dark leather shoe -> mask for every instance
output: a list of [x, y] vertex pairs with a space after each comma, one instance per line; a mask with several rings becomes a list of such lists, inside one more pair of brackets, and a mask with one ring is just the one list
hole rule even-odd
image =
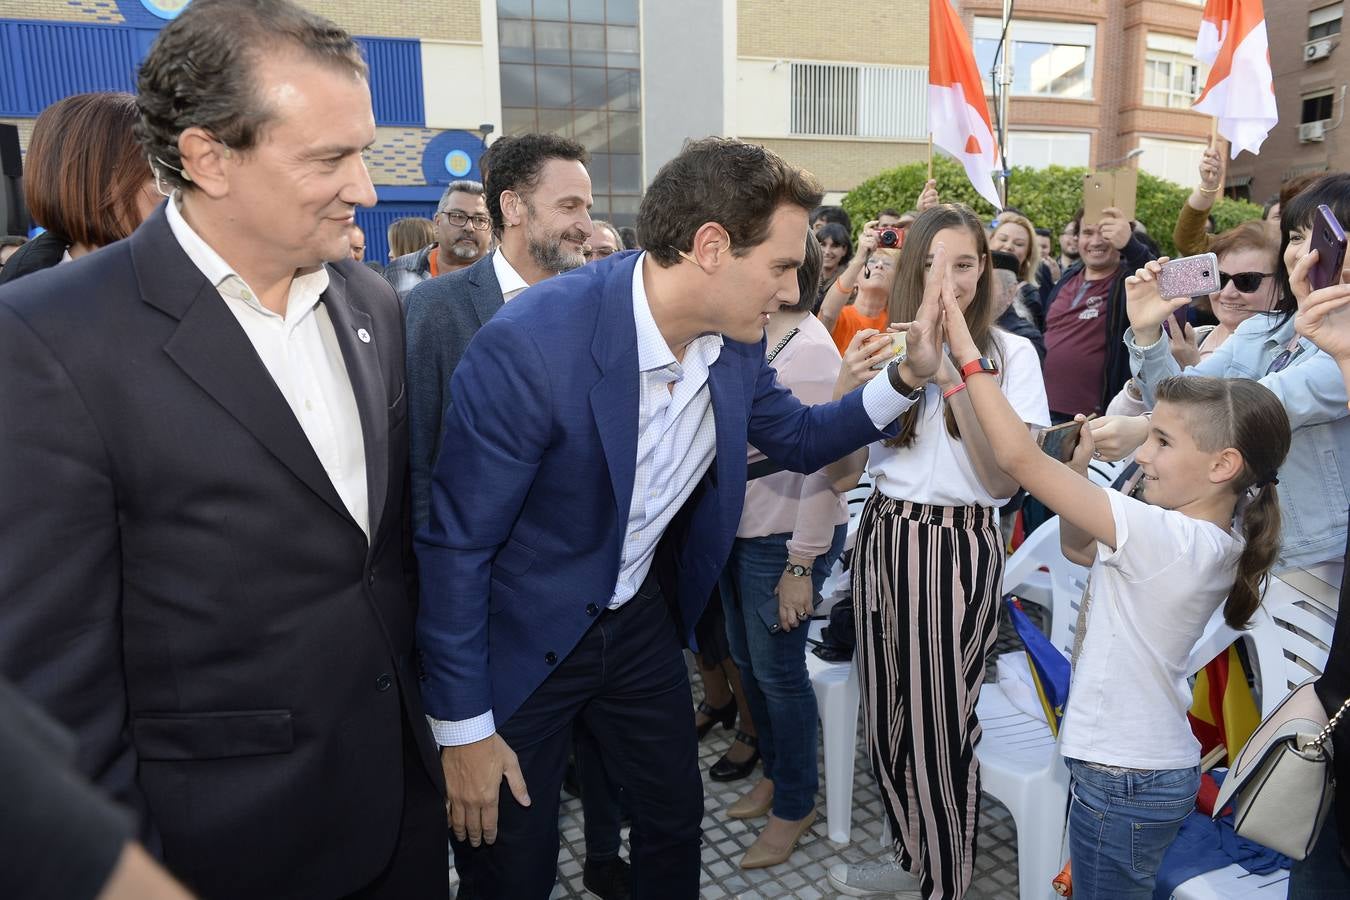
[[738, 780], [747, 776], [752, 772], [761, 759], [761, 755], [758, 749], [757, 738], [740, 731], [736, 731], [735, 740], [754, 749], [752, 755], [743, 762], [733, 762], [724, 755], [709, 771], [709, 776], [713, 781], [724, 782]]
[[722, 708], [714, 708], [705, 701], [701, 701], [698, 706], [696, 712], [709, 717], [707, 721], [696, 726], [697, 736], [700, 741], [709, 733], [714, 726], [719, 724], [727, 728], [733, 727], [737, 718], [737, 706], [734, 699]]
[[628, 900], [631, 896], [631, 887], [630, 866], [628, 862], [617, 858], [594, 862], [587, 860], [583, 870], [583, 885], [589, 894], [602, 900]]

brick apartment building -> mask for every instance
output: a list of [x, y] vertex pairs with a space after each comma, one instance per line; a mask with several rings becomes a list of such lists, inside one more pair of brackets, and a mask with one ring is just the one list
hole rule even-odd
[[1279, 121], [1263, 145], [1259, 158], [1245, 154], [1230, 164], [1226, 180], [1227, 192], [1259, 203], [1276, 194], [1282, 181], [1307, 173], [1350, 169], [1350, 135], [1342, 130], [1346, 86], [1350, 79], [1350, 48], [1340, 51], [1343, 3], [1324, 0], [1280, 0], [1266, 5], [1268, 34]]

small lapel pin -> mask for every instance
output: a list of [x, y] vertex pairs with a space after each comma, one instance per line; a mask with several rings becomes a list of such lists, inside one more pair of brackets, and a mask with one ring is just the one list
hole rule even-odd
[[368, 344], [371, 340], [371, 335], [364, 327], [357, 330], [357, 337], [363, 342]]

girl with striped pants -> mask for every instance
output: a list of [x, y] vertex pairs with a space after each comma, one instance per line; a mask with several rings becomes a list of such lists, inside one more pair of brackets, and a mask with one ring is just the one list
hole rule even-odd
[[[993, 327], [992, 272], [983, 224], [965, 206], [943, 205], [924, 211], [909, 229], [890, 299], [890, 319], [909, 332], [907, 355], [897, 361], [899, 379], [921, 399], [900, 420], [899, 436], [870, 446], [868, 467], [876, 486], [860, 517], [853, 560], [857, 654], [869, 751], [894, 838], [893, 858], [868, 865], [834, 865], [829, 878], [840, 892], [854, 896], [881, 894], [951, 900], [965, 896], [972, 879], [980, 790], [974, 746], [981, 734], [974, 710], [996, 631], [1004, 558], [997, 513], [1018, 488], [999, 468], [963, 388], [963, 376], [924, 323], [913, 321], [926, 294], [933, 304], [947, 278], [979, 347], [1001, 369], [998, 383], [1021, 419], [1033, 428], [1049, 425], [1049, 412], [1037, 353], [1029, 341]], [[892, 356], [890, 335], [859, 334], [879, 348], [867, 361], [874, 364]], [[946, 265], [930, 266], [937, 245], [946, 247]]]

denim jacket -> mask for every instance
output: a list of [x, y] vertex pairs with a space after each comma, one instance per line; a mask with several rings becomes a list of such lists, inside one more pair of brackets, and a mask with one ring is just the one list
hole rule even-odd
[[1296, 335], [1292, 318], [1270, 331], [1273, 317], [1259, 313], [1245, 320], [1212, 356], [1183, 372], [1172, 356], [1165, 336], [1148, 348], [1136, 345], [1132, 328], [1124, 336], [1132, 370], [1146, 403], [1152, 408], [1159, 381], [1178, 374], [1255, 379], [1275, 393], [1285, 407], [1292, 429], [1291, 449], [1279, 474], [1279, 495], [1283, 525], [1282, 546], [1276, 568], [1302, 567], [1340, 557], [1348, 541], [1346, 509], [1350, 504], [1350, 413], [1345, 386], [1336, 361], [1301, 337], [1294, 355], [1282, 371], [1268, 374], [1272, 363]]

